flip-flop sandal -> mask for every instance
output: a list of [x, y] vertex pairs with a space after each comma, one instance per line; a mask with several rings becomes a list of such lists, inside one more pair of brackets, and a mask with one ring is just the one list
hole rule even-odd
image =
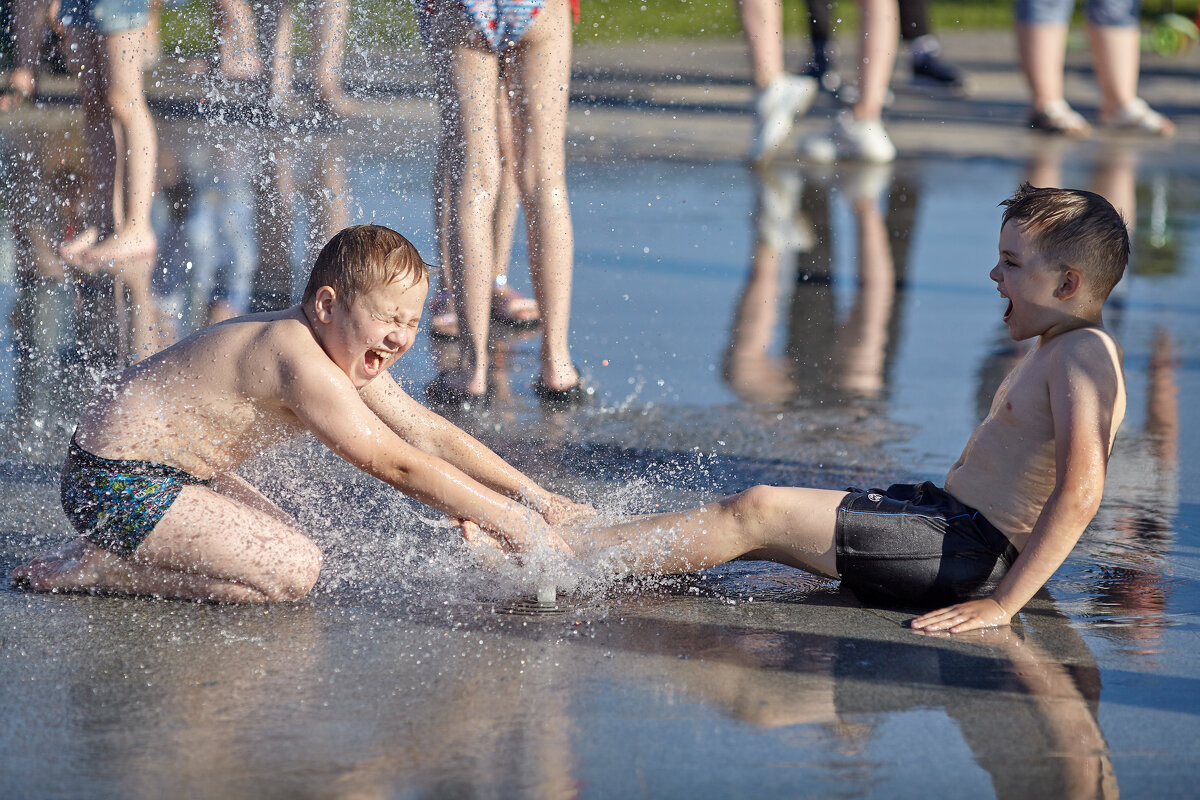
[[1101, 122], [1104, 127], [1115, 131], [1156, 136], [1168, 138], [1175, 134], [1175, 126], [1169, 119], [1153, 109], [1141, 98], [1135, 98], [1119, 111], [1110, 115], [1102, 115]]
[[577, 407], [588, 401], [592, 395], [592, 390], [586, 387], [583, 382], [582, 375], [576, 366], [576, 371], [580, 376], [578, 381], [570, 387], [562, 389], [553, 389], [546, 385], [540, 376], [532, 383], [532, 389], [535, 396], [547, 407], [556, 410], [562, 410]]
[[[493, 322], [507, 326], [515, 330], [526, 330], [538, 327], [541, 322], [540, 310], [535, 299], [527, 297], [507, 286], [493, 291], [491, 310], [491, 318]], [[521, 317], [522, 311], [532, 311], [534, 315], [530, 317]]]
[[450, 371], [443, 369], [425, 388], [425, 396], [429, 403], [433, 406], [445, 409], [455, 408], [465, 410], [486, 408], [490, 405], [495, 393], [495, 386], [489, 381], [487, 390], [481, 394], [472, 393], [463, 389], [459, 386], [451, 383], [449, 379]]
[[429, 331], [432, 338], [444, 340], [454, 340], [459, 338], [460, 334], [457, 315], [453, 303], [453, 294], [448, 290], [440, 290], [429, 301], [430, 326]]
[[1029, 121], [1029, 127], [1040, 132], [1076, 138], [1085, 138], [1091, 135], [1091, 127], [1084, 118], [1063, 100], [1059, 100], [1048, 104], [1043, 110], [1034, 112]]

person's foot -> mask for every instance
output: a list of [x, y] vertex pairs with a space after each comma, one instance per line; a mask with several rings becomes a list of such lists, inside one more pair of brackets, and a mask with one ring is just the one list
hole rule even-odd
[[11, 112], [33, 101], [36, 94], [36, 86], [34, 76], [28, 69], [19, 68], [12, 71], [8, 88], [0, 96], [0, 113], [6, 113]]
[[[468, 370], [456, 368], [442, 370], [425, 388], [426, 398], [431, 405], [442, 408], [450, 408], [457, 407], [465, 410], [485, 407], [489, 405], [494, 395], [494, 388], [487, 380], [486, 373], [481, 379]], [[480, 382], [484, 384], [482, 389], [478, 388]]]
[[460, 330], [452, 292], [446, 288], [434, 294], [428, 302], [428, 310], [430, 317], [430, 335], [435, 338], [446, 340], [454, 340], [460, 336]]
[[580, 405], [593, 394], [593, 389], [585, 386], [577, 368], [572, 364], [556, 364], [554, 365], [543, 365], [543, 372], [533, 383], [532, 388], [534, 395], [546, 406], [552, 409], [564, 409]]
[[808, 109], [817, 95], [818, 87], [816, 79], [808, 76], [785, 74], [778, 75], [765, 89], [759, 92], [755, 102], [755, 127], [749, 157], [753, 163], [765, 162], [774, 155], [790, 134], [796, 117]]
[[1114, 112], [1101, 111], [1100, 122], [1106, 128], [1119, 132], [1141, 134], [1166, 138], [1174, 136], [1175, 126], [1169, 119], [1153, 109], [1141, 98], [1135, 98], [1122, 108]]
[[966, 72], [946, 62], [936, 52], [912, 56], [913, 84], [935, 88], [956, 96], [968, 96], [970, 88]]
[[77, 236], [59, 246], [59, 255], [66, 264], [76, 266], [79, 259], [83, 252], [96, 244], [99, 239], [99, 229], [94, 226], [88, 226]]
[[536, 327], [541, 321], [540, 309], [535, 299], [524, 296], [498, 279], [493, 289], [491, 311], [491, 321], [519, 330]]
[[806, 138], [802, 146], [802, 151], [808, 160], [818, 163], [832, 163], [836, 161], [849, 160], [880, 164], [894, 161], [896, 154], [895, 146], [889, 138], [881, 120], [858, 120], [848, 111], [837, 116], [829, 130]]
[[156, 238], [152, 232], [144, 232], [131, 231], [112, 235], [83, 250], [74, 261], [67, 261], [74, 267], [84, 272], [95, 272], [102, 269], [120, 268], [135, 262], [151, 261], [156, 256], [157, 248]]
[[119, 557], [93, 545], [83, 538], [78, 538], [57, 549], [13, 570], [11, 577], [12, 584], [17, 587], [41, 592], [84, 591], [106, 585], [106, 576], [118, 565], [114, 563]]
[[1044, 133], [1075, 138], [1085, 138], [1091, 135], [1092, 130], [1088, 122], [1063, 99], [1057, 99], [1046, 104], [1040, 109], [1035, 109], [1030, 118], [1028, 125], [1034, 130]]

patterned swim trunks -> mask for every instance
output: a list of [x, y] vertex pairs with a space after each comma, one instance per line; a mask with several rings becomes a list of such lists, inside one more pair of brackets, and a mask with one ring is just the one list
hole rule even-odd
[[121, 555], [131, 555], [164, 516], [185, 485], [208, 486], [210, 481], [197, 478], [179, 469], [146, 461], [104, 459], [87, 452], [72, 437], [62, 475], [61, 503], [74, 528], [94, 545]]

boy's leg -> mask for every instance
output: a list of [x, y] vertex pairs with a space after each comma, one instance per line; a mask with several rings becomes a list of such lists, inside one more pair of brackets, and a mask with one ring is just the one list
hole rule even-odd
[[823, 575], [836, 576], [835, 531], [837, 510], [845, 492], [815, 489], [759, 486], [720, 501], [685, 511], [641, 517], [600, 529], [564, 529], [560, 531], [576, 553], [583, 557], [604, 555], [616, 558], [631, 574], [676, 574], [707, 568], [741, 557], [758, 560], [770, 560]]
[[315, 583], [320, 569], [321, 553], [314, 543], [277, 514], [268, 513], [222, 493], [198, 486], [186, 486], [153, 530], [132, 556], [120, 557], [80, 539], [13, 572], [13, 579], [39, 591], [101, 590], [203, 601], [245, 602], [283, 601], [303, 597]]
[[578, 384], [579, 376], [572, 364], [568, 341], [574, 250], [572, 225], [565, 176], [565, 133], [569, 92], [571, 49], [571, 12], [567, 0], [550, 0], [515, 50], [507, 76], [514, 95], [512, 109], [516, 118], [517, 170], [526, 217], [530, 265], [537, 301], [543, 313], [540, 380], [547, 389], [566, 390]]

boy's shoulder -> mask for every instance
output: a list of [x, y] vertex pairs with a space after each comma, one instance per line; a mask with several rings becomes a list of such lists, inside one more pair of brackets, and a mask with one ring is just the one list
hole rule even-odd
[[1100, 325], [1087, 325], [1068, 331], [1042, 343], [1039, 348], [1047, 360], [1057, 362], [1061, 365], [1068, 365], [1073, 363], [1094, 364], [1098, 366], [1111, 365], [1119, 375], [1122, 370], [1123, 350], [1113, 335]]

